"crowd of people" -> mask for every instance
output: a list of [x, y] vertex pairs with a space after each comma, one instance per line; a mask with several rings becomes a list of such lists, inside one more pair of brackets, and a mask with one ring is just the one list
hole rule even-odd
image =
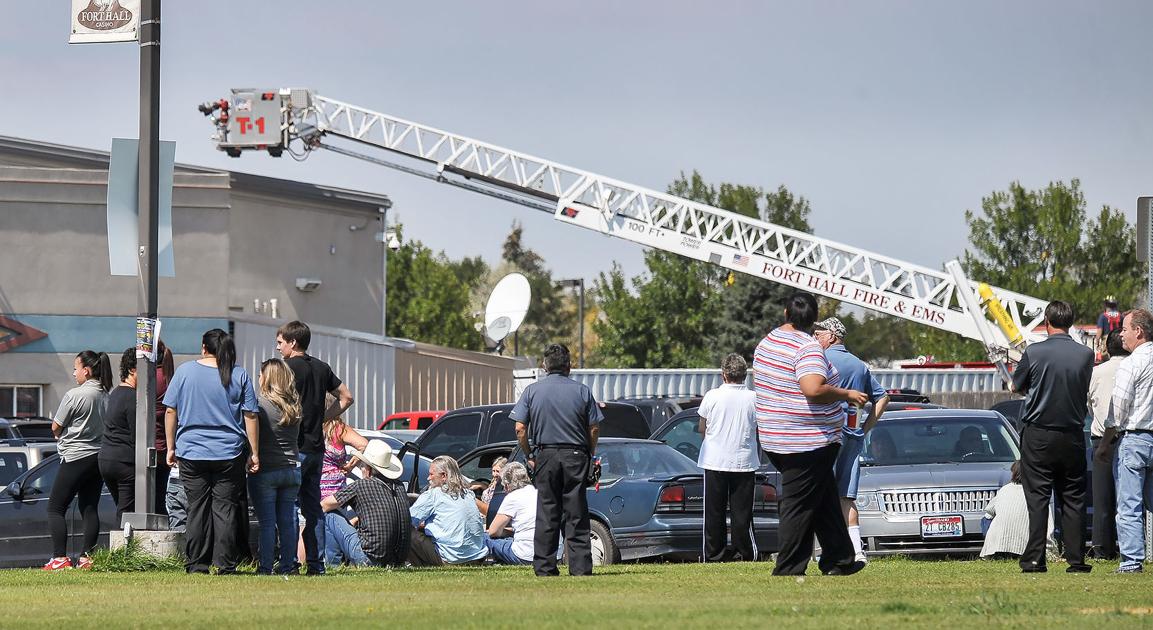
[[[327, 364], [307, 353], [312, 334], [305, 323], [293, 321], [277, 330], [278, 357], [262, 363], [256, 384], [237, 362], [233, 338], [218, 328], [203, 334], [201, 357], [172, 370], [171, 354], [162, 349], [158, 369], [158, 450], [163, 453], [164, 503], [172, 528], [185, 530], [188, 573], [235, 573], [247, 543], [247, 502], [251, 501], [259, 523], [257, 573], [322, 573], [331, 566], [442, 566], [489, 562], [532, 566], [538, 576], [558, 575], [558, 559], [566, 557], [571, 575], [592, 574], [590, 527], [586, 490], [598, 474], [595, 456], [602, 414], [589, 388], [568, 377], [572, 362], [567, 347], [553, 343], [542, 353], [545, 375], [526, 389], [510, 413], [526, 463], [495, 460], [492, 480], [479, 499], [452, 457], [437, 457], [429, 464], [428, 487], [411, 505], [403, 483], [404, 465], [386, 441], [368, 439], [340, 419], [353, 402], [352, 394]], [[852, 575], [866, 566], [855, 506], [863, 441], [883, 414], [889, 399], [865, 363], [845, 349], [845, 325], [834, 317], [817, 322], [817, 300], [812, 294], [797, 291], [785, 302], [784, 323], [768, 332], [752, 356], [753, 389], [744, 386], [750, 366], [741, 355], [729, 354], [721, 363], [723, 386], [707, 392], [698, 410], [703, 438], [698, 464], [704, 471], [703, 561], [757, 560], [751, 520], [756, 475], [764, 454], [781, 474], [779, 548], [773, 575], [804, 575], [811, 558], [825, 575]], [[1107, 338], [1108, 360], [1095, 367], [1093, 352], [1068, 336], [1074, 313], [1068, 303], [1053, 301], [1044, 311], [1048, 338], [1027, 348], [1013, 373], [1013, 389], [1025, 396], [1020, 461], [1013, 465], [1012, 480], [986, 507], [990, 523], [984, 555], [1013, 554], [1024, 572], [1046, 571], [1045, 545], [1053, 529], [1050, 497], [1059, 503], [1067, 572], [1086, 572], [1084, 532], [1085, 448], [1081, 420], [1092, 411], [1096, 500], [1093, 556], [1121, 558], [1120, 572], [1140, 572], [1144, 558], [1142, 516], [1153, 451], [1153, 315], [1143, 309], [1128, 311]], [[75, 498], [83, 520], [84, 542], [76, 567], [89, 567], [99, 528], [97, 505], [102, 485], [107, 485], [120, 515], [134, 510], [135, 349], [127, 349], [120, 358], [118, 387], [107, 355], [85, 351], [74, 359], [75, 386], [63, 399], [53, 423], [62, 463], [49, 500], [49, 526], [56, 552], [44, 569], [69, 568], [64, 514]]]

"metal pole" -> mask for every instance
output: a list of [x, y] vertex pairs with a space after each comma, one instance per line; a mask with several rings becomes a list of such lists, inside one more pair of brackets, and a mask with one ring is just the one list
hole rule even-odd
[[580, 347], [579, 358], [579, 366], [582, 370], [585, 366], [585, 353], [584, 334], [585, 318], [584, 314], [585, 310], [585, 287], [583, 277], [579, 279], [579, 306], [578, 310], [579, 324], [579, 338], [578, 342]]
[[[138, 301], [140, 316], [155, 319], [158, 312], [157, 286], [158, 237], [160, 85], [160, 0], [142, 0], [139, 35], [140, 53], [140, 83], [139, 194], [139, 285]], [[145, 357], [137, 359], [137, 401], [135, 439], [135, 513], [124, 517], [136, 529], [167, 529], [157, 515], [154, 489], [156, 471], [155, 454], [156, 370], [154, 362]]]
[[387, 239], [388, 229], [387, 208], [382, 206], [379, 210], [381, 217], [381, 234], [382, 256], [382, 287], [381, 300], [382, 304], [381, 323], [382, 337], [387, 338], [387, 294], [388, 290], [387, 285], [387, 270], [388, 266], [387, 257], [389, 250], [388, 237]]

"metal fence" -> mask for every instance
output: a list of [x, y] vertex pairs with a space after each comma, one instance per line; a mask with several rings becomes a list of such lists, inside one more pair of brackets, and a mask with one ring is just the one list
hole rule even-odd
[[[611, 400], [621, 398], [669, 397], [689, 397], [700, 396], [721, 384], [720, 369], [661, 369], [641, 370], [619, 369], [576, 369], [571, 372], [572, 378], [587, 385], [598, 400]], [[991, 369], [925, 369], [873, 370], [873, 374], [885, 388], [912, 388], [927, 394], [959, 392], [996, 392], [1004, 389], [996, 370]], [[751, 387], [751, 372], [748, 382]]]

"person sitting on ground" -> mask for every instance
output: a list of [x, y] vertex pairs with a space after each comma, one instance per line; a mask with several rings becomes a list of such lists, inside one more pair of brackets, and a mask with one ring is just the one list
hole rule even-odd
[[[348, 475], [356, 466], [346, 447], [362, 451], [368, 446], [368, 440], [344, 422], [342, 417], [338, 416], [324, 421], [322, 427], [324, 443], [320, 481], [320, 497], [322, 501], [347, 485]], [[326, 513], [323, 520], [325, 534], [323, 542], [324, 563], [328, 566], [339, 566], [343, 559], [338, 552], [340, 548], [339, 534], [329, 535], [328, 528], [333, 527], [343, 532], [348, 531], [348, 523], [333, 522], [337, 520], [344, 521], [344, 516], [339, 513]], [[298, 541], [298, 558], [301, 563], [307, 561], [302, 534]], [[306, 524], [302, 516], [298, 521], [302, 529]]]
[[[985, 519], [991, 519], [979, 557], [1010, 558], [1019, 558], [1024, 551], [1028, 541], [1029, 531], [1028, 509], [1021, 480], [1021, 464], [1019, 460], [1012, 464], [1010, 482], [1000, 488], [985, 510]], [[1051, 513], [1048, 530], [1051, 538], [1054, 527]]]
[[498, 508], [496, 514], [486, 532], [484, 541], [495, 562], [500, 564], [519, 565], [531, 565], [533, 561], [537, 498], [537, 490], [531, 483], [526, 467], [518, 462], [512, 462], [504, 465], [501, 475], [501, 483], [508, 493]]
[[414, 528], [408, 561], [415, 566], [439, 566], [445, 564], [462, 564], [482, 562], [489, 552], [483, 541], [484, 527], [482, 517], [476, 505], [475, 497], [461, 475], [457, 462], [450, 456], [440, 456], [431, 461], [428, 478], [430, 483], [429, 488], [417, 498], [409, 510]]
[[329, 520], [326, 524], [337, 531], [330, 530], [325, 534], [338, 545], [341, 556], [355, 566], [402, 566], [409, 555], [411, 528], [407, 495], [403, 484], [396, 481], [403, 475], [403, 466], [388, 444], [381, 440], [371, 440], [363, 451], [354, 453], [362, 478], [323, 499], [321, 504], [326, 513], [336, 512], [346, 506], [356, 510], [355, 526], [343, 517]]
[[481, 514], [487, 519], [490, 505], [494, 496], [498, 490], [504, 490], [501, 482], [502, 472], [503, 468], [507, 461], [507, 457], [499, 457], [491, 464], [491, 479], [488, 485], [484, 488], [481, 496], [477, 501], [477, 506]]

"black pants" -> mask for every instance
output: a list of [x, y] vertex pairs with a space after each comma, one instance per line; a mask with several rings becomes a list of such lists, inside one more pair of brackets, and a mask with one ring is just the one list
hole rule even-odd
[[[704, 561], [711, 562], [734, 560], [755, 561], [756, 555], [753, 539], [752, 514], [755, 487], [755, 472], [736, 472], [706, 470], [704, 476]], [[732, 547], [727, 546], [726, 512], [731, 512], [731, 529]]]
[[116, 517], [114, 522], [117, 527], [122, 527], [122, 514], [134, 512], [135, 508], [135, 469], [134, 464], [120, 461], [106, 460], [101, 459], [99, 463], [99, 471], [117, 507]]
[[103, 483], [99, 470], [97, 453], [86, 457], [61, 463], [51, 490], [47, 509], [50, 534], [52, 539], [54, 557], [67, 557], [68, 529], [66, 515], [73, 498], [77, 498], [83, 524], [83, 541], [80, 554], [87, 555], [97, 544], [100, 526], [98, 511], [98, 505]]
[[1029, 540], [1019, 562], [1023, 569], [1046, 566], [1045, 550], [1051, 497], [1055, 495], [1060, 507], [1064, 556], [1070, 565], [1084, 564], [1084, 533], [1086, 472], [1084, 434], [1079, 428], [1071, 431], [1059, 431], [1028, 425], [1022, 429], [1021, 450], [1022, 482], [1029, 514]]
[[245, 455], [230, 460], [216, 461], [179, 459], [180, 477], [186, 491], [188, 506], [188, 516], [186, 530], [186, 570], [190, 573], [206, 573], [213, 564], [222, 573], [234, 572], [241, 558], [238, 521], [241, 517], [242, 497], [245, 490]]
[[852, 565], [854, 558], [854, 550], [841, 509], [833, 468], [840, 448], [840, 444], [832, 444], [812, 451], [788, 454], [769, 453], [770, 460], [780, 473], [782, 486], [779, 507], [780, 552], [772, 575], [804, 575], [812, 552], [812, 540], [815, 535], [822, 549], [819, 567], [823, 573], [836, 567]]
[[569, 575], [592, 575], [592, 558], [590, 540], [590, 520], [587, 501], [586, 482], [590, 464], [589, 454], [584, 449], [543, 447], [536, 450], [534, 484], [538, 492], [537, 510], [534, 539], [534, 569], [537, 576], [558, 575], [556, 552], [562, 523], [568, 554]]
[[[1101, 556], [1112, 558], [1119, 553], [1117, 540], [1116, 519], [1116, 488], [1114, 472], [1114, 466], [1116, 459], [1114, 450], [1114, 457], [1103, 463], [1093, 459], [1093, 477], [1092, 488], [1094, 513], [1093, 518], [1093, 546]], [[1100, 438], [1092, 438], [1094, 454], [1101, 445]]]
[[167, 464], [166, 459], [166, 450], [157, 450], [156, 455], [157, 459], [155, 483], [155, 513], [167, 515], [166, 502], [167, 504], [167, 486], [170, 472], [170, 468]]

